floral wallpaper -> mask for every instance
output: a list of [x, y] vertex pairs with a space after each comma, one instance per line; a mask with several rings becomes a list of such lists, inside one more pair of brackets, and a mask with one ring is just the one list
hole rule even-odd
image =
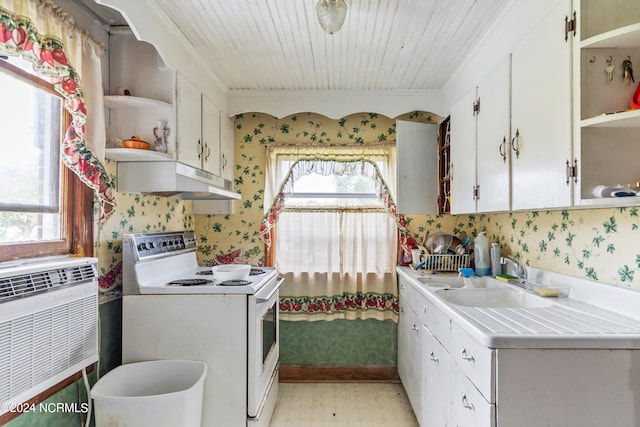
[[[315, 113], [301, 113], [278, 119], [267, 114], [249, 113], [235, 117], [235, 190], [242, 194], [242, 200], [235, 202], [235, 215], [194, 215], [196, 235], [200, 236], [199, 260], [202, 264], [211, 261], [215, 256], [239, 249], [243, 250], [243, 257], [247, 258], [249, 263], [258, 264], [264, 261], [264, 245], [260, 238], [260, 227], [264, 212], [264, 169], [266, 152], [265, 148], [269, 143], [316, 146], [350, 146], [395, 141], [395, 120], [375, 113], [363, 113], [355, 114], [336, 120]], [[433, 123], [437, 123], [439, 117], [427, 112], [412, 112], [396, 119]], [[424, 234], [424, 226], [417, 224], [427, 224], [426, 218], [416, 221], [414, 217], [410, 217], [408, 221], [416, 223], [417, 228], [410, 230], [416, 234]], [[437, 223], [437, 219], [431, 219], [431, 225]]]
[[[122, 236], [126, 233], [133, 233], [163, 231], [175, 231], [193, 228], [193, 222], [191, 202], [174, 200], [172, 198], [131, 194], [126, 194], [115, 192], [117, 207], [104, 222], [98, 222], [95, 227], [94, 240], [94, 254], [99, 260], [98, 267], [100, 278], [99, 285], [102, 292], [117, 291], [121, 289], [122, 281], [121, 275], [122, 261]], [[116, 162], [106, 160], [106, 168], [113, 181], [116, 182]]]
[[[409, 228], [419, 242], [427, 231], [443, 231], [459, 234], [462, 230], [473, 236], [485, 229], [491, 242], [499, 242], [503, 254], [512, 254], [529, 265], [579, 277], [584, 277], [612, 284], [640, 289], [640, 247], [636, 243], [640, 236], [640, 210], [635, 207], [603, 209], [583, 209], [482, 214], [474, 215], [412, 215], [407, 217]], [[235, 201], [235, 215], [194, 215], [197, 236], [201, 236], [199, 255], [200, 262], [210, 261], [214, 256], [240, 248], [251, 263], [258, 263], [264, 260], [264, 249], [259, 237], [259, 227], [263, 211], [265, 147], [268, 143], [291, 144], [344, 145], [373, 143], [395, 140], [395, 120], [376, 114], [356, 114], [337, 120], [310, 113], [297, 114], [280, 119], [264, 114], [252, 113], [236, 116], [235, 151], [235, 187], [242, 195], [242, 201]], [[439, 119], [429, 113], [412, 113], [397, 119], [431, 122]]]
[[489, 240], [500, 244], [503, 253], [512, 254], [531, 266], [574, 276], [581, 277], [640, 290], [640, 246], [637, 242], [640, 238], [640, 209], [636, 206], [604, 209], [540, 211], [488, 214], [466, 217], [456, 217], [456, 222], [463, 226], [479, 231], [486, 230]]

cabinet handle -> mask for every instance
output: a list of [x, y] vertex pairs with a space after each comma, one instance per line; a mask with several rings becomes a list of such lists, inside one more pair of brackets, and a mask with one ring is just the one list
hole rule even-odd
[[468, 354], [466, 349], [464, 348], [462, 348], [461, 353], [461, 358], [468, 361], [474, 361], [474, 357], [470, 354]]
[[454, 166], [453, 162], [450, 162], [449, 167], [449, 178], [451, 182], [454, 178]]
[[199, 138], [197, 143], [198, 145], [198, 159], [200, 160], [202, 156], [203, 152], [203, 147], [200, 139]]
[[471, 410], [475, 410], [475, 408], [473, 404], [468, 402], [468, 400], [466, 394], [463, 393], [462, 396], [461, 401], [462, 399], [462, 406], [467, 409]]
[[434, 362], [438, 362], [439, 360], [434, 354], [432, 351], [429, 356], [429, 360], [433, 361]]
[[502, 143], [499, 146], [499, 152], [502, 158], [503, 158], [503, 162], [506, 163], [506, 136], [504, 136], [503, 139]]
[[206, 157], [205, 155], [205, 160], [208, 160], [209, 156], [210, 158], [211, 151], [209, 147], [208, 148], [208, 144], [206, 141], [204, 147], [206, 148], [207, 152]]
[[227, 164], [227, 159], [225, 155], [223, 153], [222, 159], [223, 157], [223, 163], [222, 167], [223, 169], [226, 168]]
[[424, 305], [422, 305], [422, 309], [423, 313], [427, 313], [427, 307]]
[[415, 331], [418, 331], [418, 327], [414, 324], [413, 324], [411, 329]]
[[404, 311], [404, 307], [400, 306], [400, 309], [399, 309], [402, 314]]
[[511, 141], [511, 146], [512, 150], [516, 153], [516, 159], [517, 157], [518, 159], [521, 146], [520, 141], [519, 133], [519, 129], [517, 129], [514, 137]]

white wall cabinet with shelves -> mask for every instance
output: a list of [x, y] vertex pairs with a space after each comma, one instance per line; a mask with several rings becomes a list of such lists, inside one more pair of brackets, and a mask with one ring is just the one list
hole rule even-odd
[[575, 199], [575, 205], [589, 207], [635, 205], [640, 204], [640, 197], [611, 198], [609, 193], [599, 198], [597, 188], [623, 186], [639, 191], [640, 169], [637, 165], [640, 135], [640, 110], [631, 110], [630, 102], [639, 83], [624, 79], [623, 61], [629, 59], [632, 64], [639, 64], [640, 57], [640, 3], [619, 0], [580, 0], [577, 44], [574, 56], [575, 70], [575, 111], [574, 116], [576, 140], [575, 150], [579, 159], [578, 183]]

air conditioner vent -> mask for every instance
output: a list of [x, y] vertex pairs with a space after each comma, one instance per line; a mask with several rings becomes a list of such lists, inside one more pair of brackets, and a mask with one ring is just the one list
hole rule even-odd
[[94, 280], [98, 277], [95, 265], [83, 265], [81, 266], [74, 266], [43, 271], [0, 278], [0, 303], [8, 301], [14, 298], [18, 298], [28, 296], [39, 292], [70, 285], [72, 285]]

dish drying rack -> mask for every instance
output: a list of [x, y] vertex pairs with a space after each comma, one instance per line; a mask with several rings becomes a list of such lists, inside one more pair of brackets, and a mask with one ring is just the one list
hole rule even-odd
[[470, 264], [470, 254], [431, 254], [427, 253], [423, 255], [425, 260], [413, 268], [416, 268], [434, 271], [447, 272], [451, 271], [456, 272], [461, 268], [467, 268]]

